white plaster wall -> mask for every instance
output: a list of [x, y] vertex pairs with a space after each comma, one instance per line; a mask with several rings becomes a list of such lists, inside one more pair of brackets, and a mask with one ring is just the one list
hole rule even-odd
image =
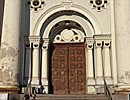
[[[73, 4], [79, 5], [85, 8], [86, 8], [86, 12], [88, 10], [94, 17], [95, 15], [96, 20], [99, 21], [99, 24], [102, 29], [102, 33], [97, 33], [100, 34], [110, 34], [110, 2], [107, 6], [105, 10], [104, 8], [101, 12], [97, 12], [96, 9], [92, 9], [90, 3], [89, 5], [89, 0], [69, 0], [75, 3]], [[42, 10], [37, 11], [39, 12], [34, 12], [32, 8], [30, 11], [30, 33], [32, 36], [35, 28], [35, 26], [36, 24], [41, 15], [46, 11], [51, 8], [57, 5], [63, 4], [61, 3], [66, 0], [46, 0], [46, 3]], [[38, 33], [34, 33], [37, 35], [38, 35]], [[27, 8], [28, 10], [28, 7]]]
[[21, 12], [21, 0], [5, 0], [4, 15], [3, 20], [2, 37], [1, 42], [0, 59], [0, 85], [2, 86], [7, 85], [14, 86], [19, 84], [19, 75], [21, 71], [19, 73], [19, 65], [20, 67], [19, 58], [20, 46], [19, 42], [20, 43], [21, 23], [20, 24]]
[[117, 53], [117, 60], [118, 76], [118, 82], [121, 83], [130, 83], [130, 0], [115, 0], [115, 13], [116, 29], [116, 45], [117, 49], [116, 47]]

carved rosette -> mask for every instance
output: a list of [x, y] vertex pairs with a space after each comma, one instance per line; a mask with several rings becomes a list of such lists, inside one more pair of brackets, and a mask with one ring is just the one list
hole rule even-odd
[[109, 0], [89, 0], [89, 2], [93, 9], [96, 9], [98, 11], [102, 11], [103, 8], [106, 8], [106, 4], [107, 6], [109, 2]]
[[45, 0], [29, 0], [28, 3], [28, 5], [31, 7], [29, 8], [34, 10], [34, 12], [37, 12], [41, 9], [43, 9], [43, 7], [45, 4]]

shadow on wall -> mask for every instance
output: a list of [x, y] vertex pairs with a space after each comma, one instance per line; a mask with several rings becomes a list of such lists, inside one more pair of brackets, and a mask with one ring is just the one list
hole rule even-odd
[[0, 44], [1, 46], [1, 41], [2, 31], [2, 27], [3, 19], [4, 7], [4, 1], [6, 0], [1, 0], [0, 3]]

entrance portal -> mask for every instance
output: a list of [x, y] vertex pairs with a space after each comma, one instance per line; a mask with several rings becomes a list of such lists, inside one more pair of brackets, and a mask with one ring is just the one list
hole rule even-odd
[[85, 48], [83, 43], [79, 43], [75, 44], [72, 43], [68, 44], [60, 44], [56, 43], [58, 44], [53, 44], [54, 48], [52, 52], [51, 63], [51, 71], [52, 75], [51, 77], [53, 92], [55, 94], [85, 94], [86, 92], [86, 74], [85, 57]]

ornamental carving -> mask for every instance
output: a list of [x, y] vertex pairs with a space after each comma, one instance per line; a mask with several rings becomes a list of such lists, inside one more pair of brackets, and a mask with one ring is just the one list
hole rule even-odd
[[71, 9], [70, 8], [74, 2], [71, 0], [65, 0], [62, 2], [62, 6], [66, 9], [69, 10], [67, 9]]
[[60, 33], [57, 35], [56, 36], [54, 40], [55, 43], [64, 43], [67, 42], [65, 43], [69, 42], [67, 43], [80, 42], [84, 42], [84, 33], [81, 31], [77, 29], [73, 29], [69, 30], [70, 29], [66, 29], [64, 30]]
[[102, 11], [103, 8], [106, 8], [107, 4], [108, 6], [109, 0], [89, 0], [89, 2], [93, 9], [96, 9], [98, 11]]
[[36, 12], [40, 10], [41, 9], [43, 9], [43, 7], [45, 4], [45, 0], [29, 0], [28, 3], [28, 4], [30, 7], [30, 9], [32, 9]]

